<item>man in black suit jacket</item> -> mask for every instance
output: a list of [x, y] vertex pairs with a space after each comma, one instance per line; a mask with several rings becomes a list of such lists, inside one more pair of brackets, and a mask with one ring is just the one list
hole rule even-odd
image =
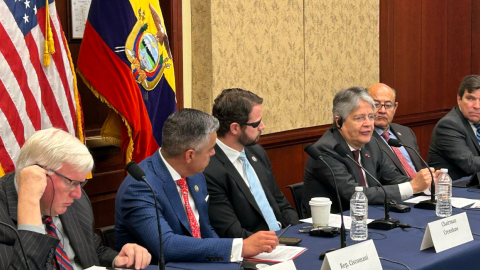
[[[297, 214], [278, 187], [274, 177], [269, 159], [264, 149], [256, 143], [265, 126], [262, 121], [262, 105], [263, 99], [252, 92], [240, 89], [225, 89], [215, 100], [212, 113], [220, 122], [220, 127], [217, 132], [218, 139], [215, 148], [216, 154], [210, 158], [210, 162], [204, 172], [210, 197], [209, 213], [211, 224], [220, 237], [239, 237], [246, 238], [256, 232], [268, 230], [277, 230], [290, 224], [294, 225], [299, 223]], [[249, 180], [243, 166], [247, 165], [239, 158], [243, 151], [256, 176]], [[259, 193], [255, 193], [255, 183], [250, 181], [260, 181]], [[256, 201], [265, 199], [264, 203]]]
[[478, 137], [480, 137], [477, 126], [480, 121], [480, 75], [470, 75], [463, 78], [457, 94], [457, 101], [458, 107], [454, 108], [438, 122], [433, 131], [432, 134], [428, 160], [429, 165], [437, 169], [442, 168], [447, 168], [450, 176], [454, 179], [458, 179], [463, 177], [472, 175], [480, 171], [480, 149]]
[[[424, 190], [430, 185], [431, 178], [427, 168], [419, 171], [413, 179], [400, 174], [384, 154], [376, 140], [371, 139], [374, 127], [374, 102], [365, 89], [360, 87], [352, 87], [341, 91], [336, 94], [333, 101], [333, 113], [334, 119], [333, 128], [327, 131], [314, 145], [321, 152], [324, 159], [332, 169], [335, 175], [341, 199], [343, 210], [349, 209], [349, 201], [356, 186], [363, 185], [369, 204], [383, 204], [384, 193], [376, 182], [362, 171], [353, 161], [345, 157], [345, 153], [354, 158], [358, 154], [358, 161], [383, 184], [389, 198], [399, 202], [413, 195]], [[334, 188], [334, 179], [324, 162], [308, 157], [304, 175], [304, 190], [303, 205], [309, 210], [309, 202], [312, 197], [329, 197], [332, 202], [332, 212], [337, 213], [339, 209]]]
[[[411, 147], [419, 151], [415, 134], [410, 128], [398, 124], [392, 123], [398, 104], [396, 101], [396, 91], [387, 85], [381, 83], [377, 83], [368, 88], [368, 92], [375, 102], [375, 131], [373, 135], [377, 140], [382, 150], [393, 163], [399, 172], [408, 177], [413, 177], [417, 171], [421, 170], [423, 167], [421, 160], [413, 150], [402, 146], [398, 148], [401, 154], [400, 158], [394, 151], [394, 148], [388, 145], [386, 138], [390, 138], [400, 140], [403, 144]], [[382, 134], [387, 132], [388, 136]], [[401, 160], [399, 159], [403, 159], [403, 165]]]
[[[13, 230], [4, 225], [0, 225], [0, 269], [27, 269], [20, 245], [22, 245], [25, 252], [30, 269], [53, 269], [57, 263], [55, 251], [60, 244], [68, 259], [68, 263], [78, 269], [88, 268], [94, 265], [138, 268], [145, 268], [150, 263], [151, 255], [143, 248], [134, 244], [128, 244], [123, 247], [120, 253], [109, 248], [100, 246], [100, 238], [93, 232], [94, 222], [92, 208], [88, 197], [82, 188], [86, 182], [85, 178], [93, 167], [93, 159], [88, 150], [78, 139], [66, 132], [53, 128], [36, 132], [26, 141], [21, 150], [16, 165], [16, 172], [8, 174], [0, 178], [0, 221], [13, 227], [18, 233], [20, 237], [19, 243]], [[57, 238], [46, 233], [46, 229], [42, 221], [42, 216], [51, 217], [56, 227]], [[61, 264], [68, 264], [64, 260]]]

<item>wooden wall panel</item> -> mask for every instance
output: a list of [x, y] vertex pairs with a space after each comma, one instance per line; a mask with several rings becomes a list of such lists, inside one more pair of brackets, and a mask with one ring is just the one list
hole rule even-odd
[[[393, 60], [394, 70], [393, 77], [394, 79], [392, 87], [397, 91], [397, 101], [401, 104], [396, 112], [397, 115], [402, 115], [420, 113], [422, 108], [421, 91], [421, 75], [422, 45], [421, 28], [422, 30], [422, 7], [419, 1], [394, 1], [394, 45]], [[380, 25], [381, 29], [384, 26]]]
[[[472, 38], [471, 47], [471, 74], [480, 74], [480, 15], [480, 1], [476, 0], [472, 0], [471, 11], [471, 24], [472, 28], [471, 31]], [[468, 17], [468, 13], [464, 15]]]
[[[420, 106], [421, 112], [439, 110], [444, 109], [447, 97], [446, 92], [446, 73], [447, 51], [447, 0], [423, 0], [421, 6], [422, 10], [421, 23], [421, 57]], [[432, 90], [436, 93], [434, 102], [432, 100]], [[410, 91], [404, 94], [412, 95]]]

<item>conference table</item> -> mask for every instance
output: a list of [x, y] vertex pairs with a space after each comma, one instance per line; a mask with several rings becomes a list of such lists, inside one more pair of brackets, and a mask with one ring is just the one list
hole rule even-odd
[[[420, 248], [425, 230], [414, 228], [396, 228], [388, 231], [369, 229], [369, 239], [373, 239], [379, 257], [403, 263], [411, 269], [422, 270], [480, 269], [480, 262], [476, 260], [480, 253], [480, 236], [473, 235], [473, 241], [464, 244], [436, 254], [434, 247], [421, 251]], [[302, 254], [293, 260], [298, 270], [319, 270], [324, 262], [320, 260], [318, 255], [329, 249], [340, 247], [340, 236], [329, 238], [314, 237], [298, 231], [302, 227], [311, 224], [303, 223], [289, 228], [283, 237], [291, 237], [302, 238], [302, 242], [298, 245], [308, 249]], [[411, 212], [405, 213], [398, 213], [390, 212], [391, 218], [397, 219], [402, 223], [406, 223], [416, 227], [426, 228], [427, 223], [441, 219], [435, 215], [435, 211], [414, 208], [412, 204], [404, 203], [411, 206]], [[167, 269], [179, 269], [232, 270], [241, 268], [239, 263], [224, 264], [212, 263], [176, 263], [167, 265]], [[463, 209], [453, 208], [453, 215], [466, 212], [472, 233], [480, 234], [480, 209], [470, 209], [468, 205]], [[480, 189], [454, 188], [452, 189], [453, 197], [459, 197], [475, 199], [480, 199]], [[384, 216], [384, 206], [369, 206], [369, 219], [376, 219]], [[408, 269], [404, 266], [381, 260], [383, 269], [396, 270]], [[347, 247], [358, 243], [351, 240], [347, 231]], [[156, 266], [149, 266], [149, 270], [157, 269]], [[345, 211], [346, 215], [349, 215], [349, 211]]]

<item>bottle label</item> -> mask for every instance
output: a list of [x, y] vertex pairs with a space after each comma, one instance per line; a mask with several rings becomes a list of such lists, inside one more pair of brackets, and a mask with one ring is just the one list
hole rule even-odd
[[474, 240], [471, 231], [466, 213], [464, 212], [459, 214], [428, 223], [422, 242], [420, 249], [421, 250], [434, 246], [437, 253], [460, 245]]

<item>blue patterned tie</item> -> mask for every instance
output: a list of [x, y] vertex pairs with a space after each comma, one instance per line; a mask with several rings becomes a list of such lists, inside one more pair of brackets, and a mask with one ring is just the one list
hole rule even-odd
[[474, 124], [475, 127], [477, 131], [476, 133], [476, 137], [478, 141], [479, 145], [480, 143], [480, 124]]
[[269, 230], [274, 231], [279, 230], [280, 228], [272, 209], [267, 199], [264, 191], [261, 185], [259, 180], [256, 175], [247, 158], [246, 157], [245, 152], [241, 152], [239, 158], [242, 162], [244, 171], [250, 186], [251, 191], [269, 227]]

